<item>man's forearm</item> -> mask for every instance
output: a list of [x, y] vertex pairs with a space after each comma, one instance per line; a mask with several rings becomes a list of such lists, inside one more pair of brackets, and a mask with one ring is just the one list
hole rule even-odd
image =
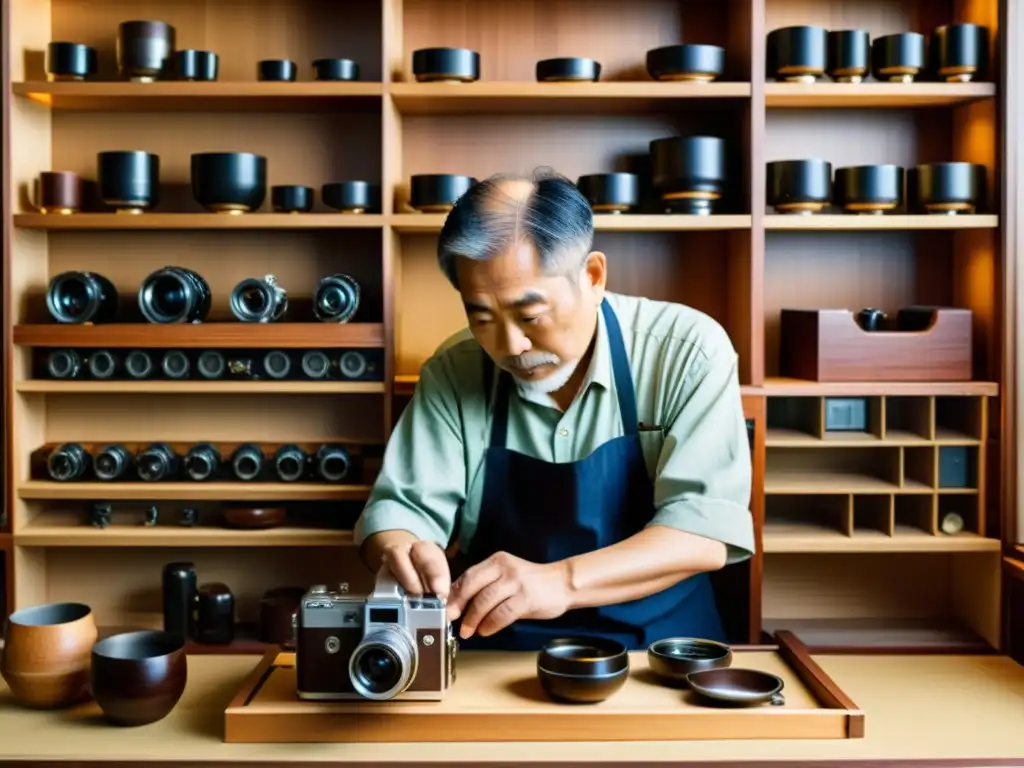
[[397, 529], [393, 530], [381, 531], [370, 536], [364, 541], [360, 549], [360, 557], [368, 569], [375, 573], [381, 567], [385, 550], [391, 546], [403, 544], [411, 544], [419, 540], [411, 531]]
[[726, 563], [726, 547], [723, 543], [665, 526], [650, 526], [622, 542], [564, 560], [566, 585], [571, 609], [615, 604], [641, 598], [665, 589], [684, 579], [700, 573], [719, 569]]

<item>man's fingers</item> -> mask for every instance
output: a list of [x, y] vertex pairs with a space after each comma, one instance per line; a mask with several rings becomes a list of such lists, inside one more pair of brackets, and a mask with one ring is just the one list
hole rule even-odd
[[442, 549], [433, 543], [425, 541], [420, 541], [413, 544], [409, 553], [412, 564], [418, 573], [421, 581], [426, 591], [433, 593], [442, 598], [447, 598], [451, 587], [449, 565]]
[[425, 589], [420, 576], [410, 557], [410, 546], [389, 548], [384, 553], [384, 561], [398, 582], [407, 593], [418, 596], [423, 594]]
[[485, 615], [475, 628], [478, 634], [485, 637], [495, 634], [504, 629], [525, 615], [528, 609], [527, 601], [522, 592], [516, 591], [513, 595], [494, 606], [492, 610]]
[[466, 570], [452, 586], [448, 604], [449, 608], [449, 618], [453, 620], [462, 614], [470, 600], [474, 598], [479, 591], [499, 578], [501, 574], [500, 568], [491, 557]]
[[476, 631], [478, 626], [495, 608], [509, 599], [518, 591], [518, 585], [514, 580], [500, 578], [484, 587], [471, 599], [461, 623], [460, 634], [462, 638], [468, 638]]

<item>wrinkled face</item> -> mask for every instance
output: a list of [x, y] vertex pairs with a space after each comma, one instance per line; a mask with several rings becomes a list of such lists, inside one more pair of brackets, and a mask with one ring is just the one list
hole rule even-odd
[[510, 372], [525, 389], [552, 393], [565, 385], [588, 349], [594, 333], [597, 309], [603, 296], [605, 281], [605, 257], [600, 251], [591, 253], [575, 282], [567, 275], [550, 275], [543, 272], [532, 244], [523, 241], [491, 261], [459, 260], [458, 283], [472, 333], [497, 366]]

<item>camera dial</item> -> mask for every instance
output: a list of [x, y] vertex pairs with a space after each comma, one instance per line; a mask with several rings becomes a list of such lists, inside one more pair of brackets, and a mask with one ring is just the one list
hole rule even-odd
[[[369, 630], [350, 657], [349, 672], [351, 682], [355, 690], [365, 698], [373, 700], [389, 700], [403, 692], [415, 677], [418, 660], [415, 644], [409, 633], [398, 624], [385, 624]], [[367, 606], [369, 612], [377, 609], [373, 606]]]

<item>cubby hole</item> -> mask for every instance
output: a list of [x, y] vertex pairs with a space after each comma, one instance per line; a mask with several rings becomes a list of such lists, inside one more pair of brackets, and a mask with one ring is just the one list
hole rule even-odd
[[[381, 0], [357, 0], [341, 3], [323, 3], [316, 0], [292, 0], [282, 3], [271, 0], [254, 0], [245, 3], [244, 13], [233, 3], [211, 3], [200, 0], [176, 0], [170, 3], [159, 0], [140, 0], [129, 5], [120, 0], [101, 0], [84, 4], [75, 0], [51, 0], [51, 39], [77, 42], [92, 46], [97, 50], [99, 62], [97, 80], [119, 80], [116, 68], [115, 45], [119, 23], [136, 19], [162, 20], [174, 27], [176, 48], [210, 50], [219, 55], [219, 81], [253, 82], [257, 80], [257, 62], [264, 59], [289, 59], [296, 63], [299, 81], [313, 80], [312, 62], [319, 58], [349, 58], [359, 64], [361, 81], [381, 82], [382, 43]], [[43, 50], [32, 51], [27, 80], [45, 80]]]
[[961, 445], [939, 445], [937, 449], [937, 485], [942, 490], [976, 490], [978, 486], [978, 447]]
[[766, 235], [763, 303], [766, 376], [780, 376], [780, 318], [782, 309], [845, 309], [855, 313], [864, 307], [883, 310], [888, 327], [894, 327], [899, 309], [915, 305], [964, 308], [973, 311], [974, 343], [971, 351], [974, 380], [995, 381], [999, 377], [992, 339], [997, 332], [992, 306], [984, 299], [996, 289], [997, 271], [994, 259], [996, 230], [983, 229], [923, 232], [901, 231], [857, 231], [854, 223], [849, 231], [768, 231]]
[[944, 396], [936, 398], [936, 441], [980, 441], [982, 437], [983, 417], [983, 401], [979, 398], [967, 396]]
[[907, 491], [920, 491], [936, 488], [937, 482], [936, 449], [932, 446], [925, 447], [903, 447], [903, 469], [902, 488]]
[[887, 396], [885, 400], [886, 414], [886, 439], [905, 443], [917, 440], [930, 440], [934, 438], [934, 403], [931, 397], [897, 396]]
[[779, 443], [789, 440], [797, 440], [820, 437], [823, 429], [821, 403], [821, 399], [816, 397], [768, 397], [766, 401], [767, 427], [767, 440], [771, 443]]
[[601, 81], [650, 81], [645, 64], [647, 50], [683, 42], [718, 45], [726, 50], [726, 65], [722, 81], [750, 81], [751, 0], [731, 0], [709, 3], [698, 0], [632, 0], [628, 3], [599, 0], [582, 5], [571, 0], [491, 0], [485, 3], [462, 0], [403, 0], [403, 54], [401, 62], [393, 62], [392, 79], [412, 82], [412, 55], [416, 49], [442, 46], [470, 48], [481, 55], [481, 81], [536, 81], [535, 66], [538, 60], [568, 56], [593, 58], [602, 65]]
[[918, 535], [922, 532], [929, 534], [936, 534], [936, 497], [932, 495], [916, 494], [901, 494], [895, 496], [894, 535]]
[[900, 480], [898, 449], [878, 447], [867, 448], [851, 447], [842, 449], [826, 450], [807, 448], [794, 448], [783, 450], [768, 450], [766, 458], [765, 493], [883, 493], [896, 491]]
[[[873, 39], [880, 36], [908, 32], [918, 32], [929, 38], [936, 27], [951, 23], [970, 22], [987, 25], [994, 34], [998, 21], [998, 0], [977, 0], [969, 3], [956, 0], [861, 0], [839, 3], [814, 0], [765, 0], [765, 27], [767, 31], [787, 26], [802, 25], [822, 26], [830, 30], [865, 29]], [[989, 80], [996, 74], [991, 67]], [[993, 54], [995, 46], [989, 46]]]
[[835, 533], [837, 535], [850, 536], [853, 529], [853, 509], [850, 496], [842, 494], [828, 495], [789, 494], [766, 496], [764, 535], [791, 536], [805, 534]]
[[763, 628], [767, 633], [789, 628], [815, 652], [848, 652], [890, 650], [898, 652], [984, 652], [1000, 646], [1000, 552], [994, 551], [978, 552], [904, 552], [897, 556], [889, 553], [778, 553], [765, 555], [762, 598]]
[[940, 535], [956, 535], [948, 532], [959, 529], [964, 532], [986, 535], [980, 529], [978, 512], [979, 506], [979, 497], [975, 494], [939, 494], [937, 502], [937, 530]]
[[891, 536], [893, 532], [893, 496], [889, 494], [870, 494], [866, 495], [854, 495], [853, 500], [853, 536], [870, 535], [878, 535]]
[[[750, 358], [750, 302], [735, 286], [746, 284], [749, 274], [743, 254], [749, 252], [749, 232], [729, 232], [633, 233], [598, 231], [595, 236], [594, 249], [605, 252], [608, 263], [608, 290], [658, 300], [680, 302], [707, 313], [724, 326], [740, 356], [742, 366], [748, 366]], [[450, 335], [466, 328], [465, 310], [456, 291], [448, 282], [437, 263], [437, 236], [433, 234], [404, 234], [399, 241], [401, 267], [397, 276], [396, 375], [417, 375], [421, 366]]]

